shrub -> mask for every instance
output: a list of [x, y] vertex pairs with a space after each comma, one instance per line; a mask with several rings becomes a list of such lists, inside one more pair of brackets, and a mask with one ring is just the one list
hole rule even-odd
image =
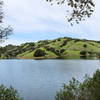
[[86, 56], [87, 52], [85, 51], [80, 51], [80, 53], [82, 56]]
[[85, 48], [88, 46], [85, 44], [82, 46]]
[[81, 83], [77, 80], [75, 78], [71, 78], [73, 79], [69, 82], [69, 85], [64, 84], [62, 89], [56, 93], [55, 100], [100, 100], [100, 70], [97, 70], [94, 74], [92, 78], [91, 78], [87, 76], [86, 76], [84, 81]]
[[62, 49], [61, 48], [60, 53], [62, 53], [66, 50], [64, 49]]
[[46, 56], [44, 55], [46, 54], [44, 50], [40, 49], [37, 49], [34, 54], [35, 58], [36, 57]]
[[18, 93], [17, 90], [16, 90], [12, 87], [8, 88], [4, 87], [6, 86], [0, 85], [0, 100], [22, 100], [24, 99], [20, 98]]

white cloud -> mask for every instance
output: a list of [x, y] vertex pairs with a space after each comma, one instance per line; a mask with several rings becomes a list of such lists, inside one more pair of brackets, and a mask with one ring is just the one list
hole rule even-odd
[[65, 22], [63, 21], [64, 17], [64, 11], [62, 12], [59, 7], [51, 7], [50, 4], [49, 4], [44, 0], [45, 1], [41, 0], [15, 0], [17, 1], [11, 0], [7, 0], [9, 1], [5, 1], [5, 11], [8, 18], [7, 17], [7, 21], [10, 23], [13, 23], [14, 27], [20, 29], [24, 29], [22, 28], [26, 29], [33, 30], [43, 29], [41, 30], [45, 29], [44, 30], [49, 27], [50, 27], [48, 23], [48, 21], [53, 21], [59, 23], [63, 22], [61, 21]]

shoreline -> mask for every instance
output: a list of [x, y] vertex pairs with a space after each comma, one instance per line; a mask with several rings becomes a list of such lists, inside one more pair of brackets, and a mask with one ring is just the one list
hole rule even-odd
[[[33, 59], [33, 60], [63, 59], [64, 61], [65, 59], [89, 59], [89, 60], [100, 60], [100, 58], [97, 57], [89, 57], [89, 56], [84, 57], [84, 56], [69, 56], [69, 57], [68, 56], [62, 56], [62, 57], [16, 57], [16, 58], [11, 58], [9, 59], [10, 60], [10, 59]], [[2, 60], [1, 58], [0, 60]], [[7, 60], [8, 60], [8, 59]]]

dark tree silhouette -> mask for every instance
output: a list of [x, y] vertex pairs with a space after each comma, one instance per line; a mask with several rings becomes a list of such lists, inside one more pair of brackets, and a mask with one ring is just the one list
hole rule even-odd
[[87, 52], [83, 50], [84, 51], [80, 51], [80, 53], [82, 56], [86, 56]]
[[81, 20], [82, 21], [91, 16], [94, 11], [95, 4], [94, 4], [93, 0], [46, 0], [46, 1], [51, 3], [52, 6], [55, 2], [57, 5], [63, 5], [64, 4], [70, 7], [67, 9], [67, 17], [66, 15], [67, 21], [71, 23], [72, 26], [74, 21], [78, 24]]
[[3, 4], [4, 4], [2, 0], [0, 0], [0, 42], [3, 40], [7, 39], [9, 35], [13, 34], [12, 33], [12, 29], [13, 30], [11, 26], [9, 26], [5, 28], [2, 26], [3, 20], [2, 22], [3, 17], [3, 13], [2, 8]]
[[87, 45], [85, 44], [82, 46], [85, 48], [87, 48]]
[[37, 49], [34, 54], [35, 57], [41, 57], [46, 55], [45, 50], [39, 49]]

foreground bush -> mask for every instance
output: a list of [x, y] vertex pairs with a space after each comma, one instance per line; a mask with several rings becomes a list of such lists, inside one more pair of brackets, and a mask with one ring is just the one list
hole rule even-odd
[[13, 88], [12, 87], [8, 88], [7, 88], [2, 85], [0, 85], [0, 100], [22, 100], [24, 99], [20, 98], [18, 93], [17, 90], [16, 90]]
[[55, 100], [100, 100], [100, 70], [97, 70], [94, 74], [92, 78], [86, 76], [84, 81], [81, 83], [77, 80], [74, 78], [71, 79], [73, 80], [69, 82], [69, 85], [64, 84], [63, 87], [63, 89], [62, 89], [56, 93], [56, 95]]

